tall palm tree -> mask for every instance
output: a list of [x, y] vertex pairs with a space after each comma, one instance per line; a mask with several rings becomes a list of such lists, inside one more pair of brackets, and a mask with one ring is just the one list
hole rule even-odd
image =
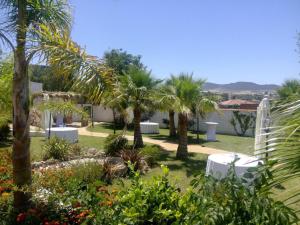
[[[28, 65], [34, 54], [39, 53], [54, 65], [77, 75], [76, 79], [76, 83], [93, 82], [100, 80], [98, 88], [89, 92], [95, 95], [102, 93], [106, 83], [103, 80], [107, 73], [102, 62], [96, 58], [88, 55], [75, 43], [69, 37], [71, 22], [69, 6], [65, 0], [0, 0], [1, 7], [7, 14], [6, 21], [0, 25], [0, 38], [11, 47], [14, 55], [13, 103], [13, 173], [14, 183], [19, 187], [23, 187], [31, 184], [30, 144], [29, 127], [29, 88]], [[23, 209], [28, 207], [30, 195], [22, 191], [14, 191], [14, 204], [17, 209]]]
[[[32, 29], [38, 29], [39, 24], [47, 24], [51, 27], [58, 27], [64, 29], [69, 29], [71, 20], [68, 8], [64, 1], [36, 0], [26, 1], [28, 0], [0, 0], [1, 9], [8, 13], [6, 19], [0, 28], [0, 36], [11, 48], [14, 54], [14, 68], [13, 91], [13, 138], [13, 175], [15, 184], [20, 187], [31, 183], [31, 172], [29, 147], [30, 143], [29, 130], [29, 88], [28, 65], [31, 58], [27, 56], [27, 48], [30, 44], [29, 37], [33, 36]], [[27, 206], [29, 196], [19, 190], [14, 193], [14, 203], [17, 208], [22, 208]], [[16, 38], [9, 38], [14, 36]]]
[[168, 102], [171, 107], [170, 109], [178, 113], [178, 135], [179, 139], [176, 157], [181, 159], [188, 158], [188, 139], [187, 135], [188, 127], [188, 116], [192, 113], [193, 109], [197, 109], [196, 111], [199, 113], [205, 113], [214, 110], [216, 104], [211, 100], [204, 97], [201, 92], [204, 80], [194, 80], [192, 74], [181, 73], [177, 76], [172, 75], [170, 79], [166, 82], [172, 91], [167, 94], [162, 100], [163, 101]]
[[136, 148], [143, 147], [143, 141], [140, 126], [141, 119], [142, 113], [153, 106], [156, 87], [162, 81], [154, 79], [151, 75], [151, 72], [147, 71], [146, 69], [142, 69], [135, 66], [131, 66], [129, 70], [128, 74], [127, 74], [121, 78], [121, 91], [124, 97], [127, 101], [128, 106], [132, 108], [133, 112], [134, 128], [134, 144]]

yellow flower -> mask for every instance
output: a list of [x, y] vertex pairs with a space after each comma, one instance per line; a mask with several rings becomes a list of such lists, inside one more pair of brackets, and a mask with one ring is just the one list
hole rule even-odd
[[6, 199], [10, 197], [11, 193], [5, 192], [3, 193], [2, 193], [1, 197], [4, 199]]

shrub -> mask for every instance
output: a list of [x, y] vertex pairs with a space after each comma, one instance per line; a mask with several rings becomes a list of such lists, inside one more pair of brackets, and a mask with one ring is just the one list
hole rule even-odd
[[65, 140], [63, 139], [61, 139], [55, 136], [55, 137], [50, 138], [47, 142], [47, 143], [42, 146], [43, 152], [43, 160], [53, 159], [62, 160], [67, 160], [68, 158], [69, 153], [71, 149], [71, 144]]
[[120, 152], [122, 150], [127, 147], [128, 142], [127, 138], [123, 135], [117, 134], [111, 134], [105, 139], [104, 144], [104, 149], [106, 154], [109, 155], [113, 156], [117, 156]]
[[82, 149], [80, 145], [78, 144], [72, 144], [70, 147], [70, 153], [71, 155], [80, 156], [82, 153]]
[[149, 224], [181, 224], [176, 222], [181, 215], [179, 210], [180, 192], [175, 186], [171, 185], [168, 179], [168, 168], [163, 166], [163, 176], [153, 177], [149, 182], [145, 182], [140, 179], [139, 173], [135, 173], [131, 186], [118, 194], [116, 204], [114, 206], [114, 215], [119, 215], [112, 218], [111, 224], [134, 224], [138, 225]]
[[1, 125], [0, 128], [0, 142], [2, 142], [7, 141], [10, 135], [10, 129], [8, 124], [4, 124], [6, 125]]
[[149, 166], [151, 166], [155, 165], [156, 161], [159, 160], [161, 151], [161, 148], [159, 146], [155, 145], [146, 145], [146, 146], [141, 149], [140, 148], [140, 153], [142, 156], [146, 161]]
[[141, 164], [142, 156], [138, 150], [134, 149], [125, 149], [120, 152], [121, 159], [122, 158], [127, 166], [128, 165], [128, 163], [134, 165], [134, 169], [135, 171], [139, 169], [141, 169], [142, 163]]
[[96, 181], [100, 180], [103, 175], [103, 168], [99, 163], [93, 162], [88, 162], [71, 168], [72, 173], [73, 171], [73, 176], [78, 180], [85, 183], [92, 183]]

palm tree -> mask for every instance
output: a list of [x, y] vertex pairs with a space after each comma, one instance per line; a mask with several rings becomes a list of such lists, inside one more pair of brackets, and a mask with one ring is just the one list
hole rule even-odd
[[121, 92], [123, 93], [123, 97], [127, 100], [127, 105], [133, 109], [134, 131], [134, 144], [136, 148], [143, 147], [143, 141], [140, 126], [141, 119], [142, 113], [153, 106], [156, 87], [162, 81], [154, 79], [151, 75], [151, 72], [147, 71], [146, 69], [142, 69], [135, 66], [131, 66], [129, 70], [128, 74], [127, 74], [121, 78]]
[[[98, 88], [89, 92], [98, 95], [102, 93], [107, 83], [104, 79], [110, 76], [102, 62], [96, 58], [88, 55], [75, 43], [69, 38], [71, 19], [69, 7], [66, 1], [62, 0], [0, 0], [1, 7], [7, 14], [6, 21], [0, 25], [0, 38], [12, 49], [14, 56], [13, 102], [13, 173], [14, 183], [20, 188], [31, 184], [30, 144], [29, 129], [29, 88], [28, 65], [34, 54], [38, 53], [54, 65], [61, 68], [62, 70], [76, 75], [76, 84], [86, 82], [88, 83], [100, 80], [104, 82], [98, 82]], [[29, 202], [30, 194], [20, 191], [14, 191], [14, 204], [17, 209], [23, 209], [29, 207]]]
[[286, 100], [288, 98], [299, 99], [300, 93], [300, 80], [298, 79], [294, 79], [290, 80], [286, 80], [282, 86], [281, 87], [277, 92], [281, 100]]
[[169, 116], [169, 137], [173, 137], [173, 138], [177, 136], [176, 128], [175, 123], [175, 108], [174, 103], [176, 99], [175, 96], [176, 95], [174, 87], [168, 83], [170, 81], [168, 80], [165, 84], [161, 86], [159, 92], [158, 92], [160, 96], [159, 99], [159, 109], [162, 111], [167, 111]]
[[176, 157], [182, 159], [187, 158], [188, 154], [188, 139], [187, 135], [188, 127], [188, 116], [196, 109], [197, 114], [203, 114], [208, 112], [214, 110], [216, 106], [215, 102], [209, 99], [204, 97], [201, 92], [204, 80], [194, 80], [192, 74], [181, 73], [177, 76], [172, 76], [166, 83], [169, 87], [169, 92], [161, 99], [170, 106], [170, 110], [178, 113], [178, 132], [179, 140]]
[[[262, 149], [262, 155], [266, 155], [265, 161], [270, 162], [271, 167], [269, 168], [272, 175], [272, 180], [267, 185], [268, 188], [272, 188], [279, 185], [284, 186], [288, 182], [292, 183], [300, 179], [300, 145], [299, 141], [300, 133], [300, 100], [295, 101], [288, 101], [284, 103], [280, 103], [272, 110], [271, 119], [273, 122], [272, 127], [270, 127], [270, 133], [268, 134], [267, 145], [265, 149]], [[283, 199], [286, 204], [294, 204], [300, 202], [300, 187], [296, 185], [297, 186], [293, 186], [293, 192], [288, 191], [285, 199]]]

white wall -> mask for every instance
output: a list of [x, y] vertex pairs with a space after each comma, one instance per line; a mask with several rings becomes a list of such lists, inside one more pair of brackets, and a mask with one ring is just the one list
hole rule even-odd
[[[206, 132], [207, 124], [206, 126], [205, 122], [215, 122], [219, 123], [217, 126], [217, 133], [224, 134], [236, 135], [236, 133], [233, 127], [230, 122], [233, 116], [233, 111], [231, 110], [222, 110], [219, 112], [214, 112], [207, 115], [206, 119], [200, 120], [200, 125], [199, 123], [200, 131]], [[254, 132], [253, 129], [249, 129], [246, 133], [245, 136], [254, 136]], [[245, 111], [240, 113], [247, 114], [251, 114], [251, 113], [255, 116], [256, 116], [256, 112], [255, 111], [253, 112]], [[196, 125], [195, 123], [194, 129], [196, 129]], [[254, 125], [255, 127], [255, 122]]]
[[[233, 127], [230, 122], [233, 116], [233, 110], [224, 109], [220, 109], [220, 111], [218, 112], [209, 113], [205, 119], [200, 118], [199, 125], [200, 131], [206, 132], [207, 126], [204, 122], [215, 122], [219, 123], [217, 126], [217, 133], [222, 134], [237, 135]], [[94, 121], [101, 122], [113, 122], [113, 116], [111, 108], [106, 108], [102, 106], [93, 106], [93, 111]], [[158, 122], [161, 128], [165, 128], [167, 126], [163, 123], [163, 119], [169, 119], [168, 112], [161, 112], [157, 111], [150, 119], [150, 122]], [[254, 136], [253, 129], [249, 129], [246, 133], [246, 136]], [[240, 111], [245, 114], [249, 114], [252, 113], [255, 117], [257, 112], [246, 110], [246, 111]], [[175, 125], [177, 128], [178, 120], [178, 116], [175, 112]], [[73, 121], [80, 121], [80, 117], [73, 116]], [[194, 127], [194, 131], [197, 128], [196, 119], [194, 119], [195, 122]], [[129, 112], [132, 118], [132, 112]]]
[[[231, 110], [220, 110], [220, 112], [217, 112], [209, 113], [205, 119], [200, 118], [199, 125], [200, 131], [205, 132], [206, 132], [207, 124], [206, 126], [205, 122], [215, 122], [219, 123], [217, 126], [217, 133], [224, 134], [236, 135], [236, 131], [235, 133], [233, 126], [230, 123], [231, 118], [232, 120], [233, 115], [233, 111]], [[164, 118], [169, 119], [168, 113], [166, 112], [156, 112], [152, 118], [150, 120], [151, 122], [155, 122], [159, 123], [162, 128], [166, 127], [166, 125], [162, 122]], [[246, 136], [253, 136], [253, 131], [254, 130], [250, 129], [246, 132]], [[245, 111], [241, 113], [249, 114], [251, 113], [255, 116], [256, 116], [256, 112], [255, 111], [253, 112]], [[175, 115], [175, 122], [176, 128], [178, 121], [178, 117], [176, 113]], [[196, 120], [197, 119], [194, 119], [195, 123], [194, 128], [195, 131], [197, 127]]]
[[32, 82], [30, 80], [30, 92], [31, 94], [35, 93], [39, 93], [43, 91], [43, 85], [42, 83]]

